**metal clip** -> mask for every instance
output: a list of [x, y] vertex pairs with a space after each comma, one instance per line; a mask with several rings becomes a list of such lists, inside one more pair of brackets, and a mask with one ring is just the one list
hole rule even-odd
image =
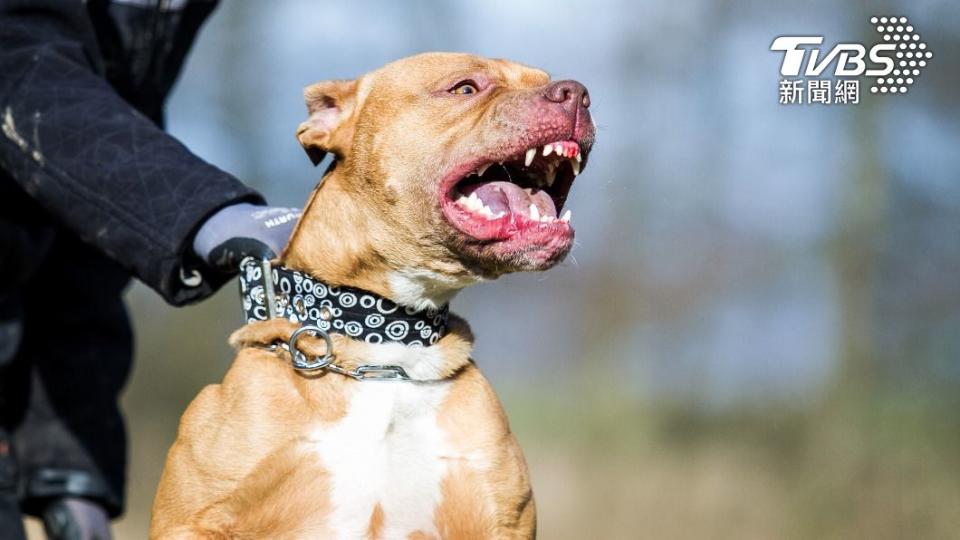
[[350, 375], [359, 380], [410, 380], [410, 378], [402, 367], [393, 365], [363, 365], [356, 368]]

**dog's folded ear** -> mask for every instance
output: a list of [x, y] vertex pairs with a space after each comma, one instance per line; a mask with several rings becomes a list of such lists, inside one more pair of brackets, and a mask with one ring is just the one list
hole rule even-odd
[[356, 103], [357, 80], [346, 81], [339, 80], [319, 82], [305, 88], [304, 95], [309, 115], [308, 119], [299, 125], [297, 132], [297, 138], [307, 153], [314, 165], [318, 165], [327, 152], [331, 152], [338, 158], [342, 158], [349, 150], [350, 142], [353, 136], [353, 115]]

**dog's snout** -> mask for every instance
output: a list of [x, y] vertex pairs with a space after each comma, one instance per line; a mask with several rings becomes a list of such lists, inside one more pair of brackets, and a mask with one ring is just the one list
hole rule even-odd
[[588, 108], [590, 105], [590, 98], [587, 90], [585, 86], [578, 82], [573, 80], [563, 80], [554, 82], [547, 86], [544, 92], [544, 97], [551, 102], [562, 104], [569, 102], [576, 107]]

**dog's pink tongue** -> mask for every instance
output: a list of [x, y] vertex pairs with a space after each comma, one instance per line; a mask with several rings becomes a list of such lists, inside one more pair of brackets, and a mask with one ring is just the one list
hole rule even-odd
[[531, 204], [536, 204], [545, 215], [556, 215], [552, 200], [542, 191], [533, 196], [516, 184], [506, 181], [493, 181], [486, 183], [478, 184], [471, 186], [465, 190], [465, 195], [475, 194], [493, 213], [506, 212], [528, 215]]

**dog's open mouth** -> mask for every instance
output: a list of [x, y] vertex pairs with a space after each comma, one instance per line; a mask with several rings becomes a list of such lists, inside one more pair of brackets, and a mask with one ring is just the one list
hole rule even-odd
[[576, 141], [564, 140], [530, 148], [519, 154], [503, 160], [483, 161], [471, 167], [466, 175], [455, 174], [445, 185], [442, 208], [447, 220], [460, 231], [478, 240], [502, 240], [533, 229], [543, 233], [572, 235], [570, 223], [571, 211], [560, 213], [574, 179], [585, 162], [579, 145]]

